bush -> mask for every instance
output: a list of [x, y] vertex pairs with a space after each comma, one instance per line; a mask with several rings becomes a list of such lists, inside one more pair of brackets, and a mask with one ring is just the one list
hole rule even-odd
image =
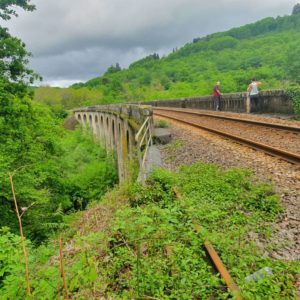
[[[0, 290], [1, 292], [0, 299], [17, 299], [13, 297], [11, 298], [1, 298], [9, 295], [13, 295], [18, 289], [23, 288], [24, 292], [26, 290], [26, 286], [24, 268], [24, 257], [23, 255], [20, 236], [10, 233], [8, 227], [0, 228]], [[9, 285], [10, 289], [1, 289], [7, 285]], [[30, 243], [27, 241], [26, 243], [27, 247], [30, 247]], [[19, 280], [15, 280], [17, 275]], [[12, 289], [15, 289], [12, 293]]]
[[293, 107], [295, 115], [298, 120], [300, 120], [300, 87], [298, 86], [294, 86], [287, 89], [287, 93], [289, 97], [293, 103]]
[[156, 122], [155, 122], [154, 126], [157, 128], [167, 128], [168, 127], [168, 123], [164, 120], [160, 120]]

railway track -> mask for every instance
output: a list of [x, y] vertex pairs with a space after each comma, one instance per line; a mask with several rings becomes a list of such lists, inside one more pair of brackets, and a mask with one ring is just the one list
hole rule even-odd
[[175, 120], [185, 124], [211, 132], [252, 148], [287, 161], [294, 164], [300, 164], [300, 127], [294, 127], [281, 124], [263, 122], [259, 121], [226, 116], [210, 113], [206, 113], [188, 110], [169, 108], [153, 108], [154, 114], [155, 115]]

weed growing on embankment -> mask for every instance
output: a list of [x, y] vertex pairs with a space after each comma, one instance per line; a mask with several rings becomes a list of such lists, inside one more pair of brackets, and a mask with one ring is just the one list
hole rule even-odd
[[300, 89], [299, 85], [297, 86], [292, 86], [287, 89], [287, 93], [293, 104], [293, 107], [296, 119], [299, 120], [300, 120]]
[[[248, 171], [236, 170], [224, 171], [213, 165], [196, 164], [188, 167], [182, 167], [177, 173], [161, 170], [155, 171], [144, 186], [134, 184], [123, 187], [105, 196], [101, 204], [89, 209], [65, 236], [68, 240], [64, 248], [65, 270], [69, 294], [76, 299], [98, 299], [102, 297], [116, 299], [230, 299], [230, 294], [226, 289], [223, 280], [212, 270], [203, 247], [203, 240], [208, 238], [215, 247], [233, 278], [240, 287], [243, 299], [295, 299], [294, 275], [299, 272], [299, 262], [285, 262], [268, 258], [263, 256], [263, 249], [258, 248], [253, 236], [267, 241], [272, 235], [272, 224], [282, 209], [277, 197], [270, 186], [255, 182]], [[49, 247], [40, 247], [31, 258], [34, 277], [32, 281], [33, 293], [37, 299], [55, 299], [63, 296], [63, 287], [58, 268], [58, 248], [53, 244]], [[7, 267], [10, 276], [0, 283], [4, 291], [13, 295], [15, 299], [22, 299], [20, 288], [25, 285], [19, 270]], [[258, 281], [247, 282], [245, 277], [265, 267], [272, 268], [272, 275], [263, 277]], [[184, 207], [176, 198], [173, 191], [174, 185], [181, 192], [185, 203]], [[193, 230], [192, 218], [203, 227], [200, 235]]]

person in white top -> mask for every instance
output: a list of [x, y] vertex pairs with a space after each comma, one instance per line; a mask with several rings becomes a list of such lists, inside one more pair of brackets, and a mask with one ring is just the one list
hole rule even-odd
[[249, 92], [251, 108], [253, 108], [254, 111], [258, 111], [259, 109], [259, 90], [258, 88], [262, 83], [258, 81], [254, 78], [253, 78], [251, 83], [249, 85], [247, 89], [248, 93]]

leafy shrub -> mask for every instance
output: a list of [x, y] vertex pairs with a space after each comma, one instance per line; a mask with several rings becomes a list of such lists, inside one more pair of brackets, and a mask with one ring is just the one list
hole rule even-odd
[[260, 210], [264, 215], [266, 220], [268, 219], [272, 220], [275, 217], [280, 213], [283, 212], [282, 206], [279, 203], [278, 199], [278, 195], [275, 195], [269, 186], [265, 184], [258, 184], [257, 186], [252, 188], [251, 193], [249, 193], [245, 194], [245, 206], [249, 209], [254, 210], [252, 209]]
[[157, 122], [155, 122], [154, 126], [157, 128], [167, 128], [168, 127], [168, 123], [164, 120], [160, 120]]
[[[9, 299], [22, 299], [22, 296], [26, 290], [25, 273], [25, 269], [24, 258], [21, 245], [21, 240], [20, 236], [15, 235], [9, 232], [9, 230], [7, 227], [3, 227], [0, 231], [0, 300]], [[26, 246], [30, 248], [30, 243], [26, 240]], [[20, 292], [18, 296], [18, 291]]]
[[300, 120], [300, 87], [296, 86], [292, 87], [290, 87], [287, 91], [289, 97], [293, 103], [294, 112], [296, 117], [296, 118]]
[[133, 207], [145, 204], [154, 203], [166, 203], [172, 199], [173, 199], [174, 195], [172, 188], [174, 185], [174, 181], [173, 174], [166, 170], [160, 169], [156, 169], [158, 170], [154, 170], [147, 180], [147, 185], [143, 186], [139, 184], [134, 184], [130, 187], [129, 200], [130, 203]]

